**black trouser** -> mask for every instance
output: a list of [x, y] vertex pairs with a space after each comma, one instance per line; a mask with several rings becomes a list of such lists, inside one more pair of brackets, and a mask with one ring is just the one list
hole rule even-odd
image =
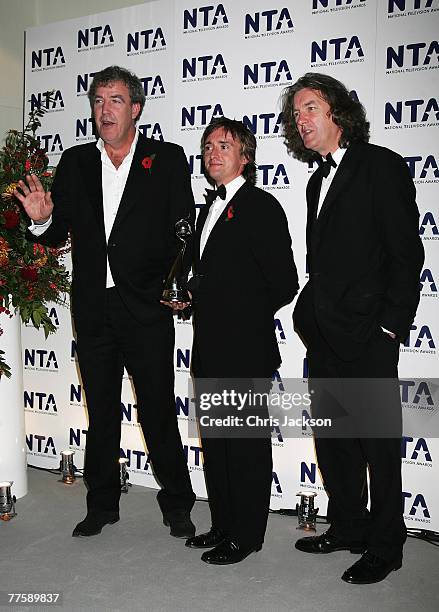
[[228, 534], [232, 540], [244, 548], [262, 545], [266, 529], [270, 502], [272, 475], [271, 438], [250, 439], [236, 438], [203, 438], [202, 442], [206, 483], [213, 526]]
[[[267, 424], [257, 427], [245, 425], [250, 414], [263, 420], [268, 418], [267, 404], [255, 408], [247, 405], [239, 412], [233, 409], [225, 411], [243, 419], [243, 426], [233, 427], [221, 437], [221, 428], [200, 427], [204, 464], [204, 469], [212, 526], [226, 533], [232, 540], [243, 548], [252, 548], [263, 544], [267, 523], [271, 495], [272, 471], [271, 429]], [[194, 343], [193, 356], [196, 395], [200, 395], [200, 389], [218, 392], [227, 389], [244, 392], [250, 391], [268, 393], [271, 387], [271, 380], [265, 372], [265, 378], [253, 379], [247, 377], [228, 376], [223, 378], [207, 378]], [[221, 416], [222, 408], [215, 412], [215, 416]]]
[[[366, 541], [369, 551], [385, 559], [392, 560], [400, 556], [406, 537], [406, 530], [403, 518], [401, 469], [401, 437], [371, 437], [366, 430], [364, 437], [315, 437], [315, 444], [318, 463], [328, 495], [328, 519], [331, 524], [330, 532], [345, 541]], [[398, 422], [401, 411], [397, 380], [397, 368], [400, 345], [379, 328], [356, 360], [348, 362], [340, 360], [331, 350], [315, 325], [308, 347], [309, 376], [311, 386], [313, 379], [371, 379], [371, 386], [376, 379], [391, 379], [391, 386], [387, 385], [385, 399], [379, 405], [379, 394], [368, 390], [369, 381], [361, 386], [362, 392], [352, 403], [357, 405], [345, 406], [346, 412], [366, 422], [362, 415], [371, 401], [375, 404], [369, 409], [372, 416], [391, 412], [391, 418], [383, 421], [390, 431], [399, 431]], [[327, 413], [327, 407], [314, 402], [312, 412], [320, 416]], [[369, 468], [371, 509], [369, 514], [366, 507], [368, 499], [366, 473]], [[372, 429], [376, 424], [370, 423]]]
[[165, 514], [176, 509], [191, 509], [195, 500], [191, 485], [185, 457], [178, 428], [175, 408], [173, 359], [174, 333], [172, 318], [166, 317], [146, 326], [134, 320], [120, 298], [116, 288], [107, 289], [106, 296], [104, 328], [99, 336], [78, 335], [77, 348], [82, 379], [85, 390], [89, 419], [85, 459], [84, 477], [88, 487], [87, 506], [89, 510], [106, 511], [117, 511], [119, 507], [120, 489], [118, 461], [120, 454], [121, 416], [121, 390], [124, 365], [132, 378], [136, 394], [138, 416], [156, 478], [162, 487], [157, 496], [161, 510]]

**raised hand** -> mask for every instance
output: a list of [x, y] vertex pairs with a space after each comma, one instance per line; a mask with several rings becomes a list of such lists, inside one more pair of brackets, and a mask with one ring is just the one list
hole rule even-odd
[[19, 191], [17, 187], [14, 191], [15, 197], [20, 201], [29, 217], [35, 222], [44, 222], [48, 220], [52, 213], [53, 209], [53, 204], [50, 192], [45, 192], [43, 187], [39, 179], [36, 175], [26, 175], [27, 186], [23, 179], [18, 182]]

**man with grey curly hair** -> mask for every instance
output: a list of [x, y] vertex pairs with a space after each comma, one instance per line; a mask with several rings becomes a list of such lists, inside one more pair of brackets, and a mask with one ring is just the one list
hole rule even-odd
[[46, 193], [37, 177], [33, 175], [20, 182], [16, 194], [32, 221], [28, 234], [29, 239], [51, 246], [59, 245], [71, 232], [73, 265], [72, 306], [77, 337], [77, 354], [87, 402], [89, 422], [86, 447], [84, 476], [88, 489], [86, 518], [74, 528], [73, 537], [98, 535], [104, 526], [118, 521], [120, 492], [119, 467], [121, 424], [121, 391], [124, 367], [131, 376], [135, 387], [138, 417], [147, 446], [149, 458], [161, 487], [157, 497], [165, 524], [170, 526], [171, 535], [182, 538], [194, 536], [195, 528], [190, 519], [190, 511], [195, 501], [176, 419], [173, 364], [174, 332], [172, 312], [160, 303], [163, 280], [167, 275], [179, 249], [174, 231], [176, 222], [183, 218], [194, 221], [194, 205], [188, 165], [182, 147], [144, 137], [135, 127], [144, 107], [145, 96], [141, 80], [125, 68], [110, 66], [95, 74], [89, 96], [99, 141], [72, 147], [64, 152], [58, 166], [51, 193]]
[[[301, 161], [317, 160], [318, 166], [307, 185], [307, 259], [309, 280], [299, 296], [294, 313], [294, 324], [307, 349], [313, 416], [331, 417], [337, 429], [330, 434], [314, 432], [318, 463], [328, 495], [328, 531], [320, 536], [300, 538], [295, 547], [306, 553], [325, 554], [343, 550], [365, 554], [341, 576], [347, 583], [366, 584], [382, 581], [392, 570], [400, 569], [406, 532], [402, 513], [401, 454], [401, 408], [397, 378], [399, 346], [407, 337], [419, 303], [419, 277], [423, 261], [423, 250], [418, 231], [418, 213], [413, 182], [404, 160], [392, 151], [369, 143], [369, 126], [364, 109], [341, 82], [325, 74], [307, 73], [285, 90], [282, 100], [283, 129], [288, 152]], [[367, 470], [369, 470], [371, 508], [368, 512]], [[334, 389], [343, 389], [343, 395], [333, 394]]]

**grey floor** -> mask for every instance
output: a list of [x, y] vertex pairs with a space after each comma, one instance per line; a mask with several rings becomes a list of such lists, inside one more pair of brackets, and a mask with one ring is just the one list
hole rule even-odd
[[[0, 592], [62, 592], [63, 600], [60, 606], [21, 606], [20, 610], [125, 611], [171, 612], [246, 611], [346, 612], [411, 610], [434, 612], [439, 610], [438, 568], [439, 549], [421, 541], [409, 540], [405, 549], [404, 567], [377, 585], [360, 586], [348, 585], [340, 580], [341, 573], [358, 558], [346, 552], [323, 556], [301, 554], [292, 544], [301, 533], [296, 530], [296, 518], [270, 515], [264, 549], [236, 565], [222, 567], [206, 565], [200, 561], [200, 552], [185, 548], [183, 541], [171, 537], [161, 522], [154, 491], [134, 485], [121, 501], [121, 521], [113, 526], [106, 526], [100, 535], [92, 538], [71, 538], [72, 527], [84, 514], [84, 485], [80, 480], [70, 487], [58, 482], [59, 476], [29, 468], [29, 494], [17, 502], [18, 517], [8, 523], [0, 522]], [[198, 501], [192, 513], [199, 531], [209, 528], [209, 513], [207, 503]], [[9, 604], [2, 609], [14, 609]]]

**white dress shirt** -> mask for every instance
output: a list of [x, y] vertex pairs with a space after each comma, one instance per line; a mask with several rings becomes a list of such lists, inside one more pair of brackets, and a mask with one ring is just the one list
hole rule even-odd
[[[105, 232], [107, 244], [125, 187], [138, 139], [139, 132], [136, 130], [135, 136], [131, 145], [129, 152], [118, 168], [114, 166], [106, 151], [103, 140], [100, 138], [96, 144], [101, 153], [102, 171], [102, 182], [103, 204]], [[114, 286], [114, 285], [107, 254], [107, 268], [106, 287], [109, 288]]]
[[321, 187], [319, 199], [317, 213], [317, 217], [320, 212], [322, 205], [330, 187], [330, 186], [342, 159], [347, 149], [342, 149], [338, 148], [332, 155], [333, 160], [338, 165], [335, 168], [331, 165], [330, 170], [328, 177], [323, 177], [322, 185]]
[[[138, 139], [139, 133], [136, 129], [135, 136], [131, 145], [129, 152], [117, 169], [113, 164], [106, 151], [103, 140], [99, 139], [96, 144], [101, 154], [102, 172], [102, 182], [103, 204], [105, 232], [107, 244], [125, 187]], [[33, 221], [29, 227], [30, 232], [36, 236], [40, 235], [52, 224], [52, 216], [44, 224], [35, 224]], [[112, 276], [107, 254], [107, 264], [106, 287], [109, 288], [114, 286], [114, 281]]]
[[226, 189], [226, 197], [224, 201], [219, 197], [211, 204], [202, 232], [200, 240], [200, 259], [202, 255], [210, 234], [213, 228], [223, 212], [240, 187], [245, 183], [245, 179], [240, 175], [227, 184], [225, 185]]

